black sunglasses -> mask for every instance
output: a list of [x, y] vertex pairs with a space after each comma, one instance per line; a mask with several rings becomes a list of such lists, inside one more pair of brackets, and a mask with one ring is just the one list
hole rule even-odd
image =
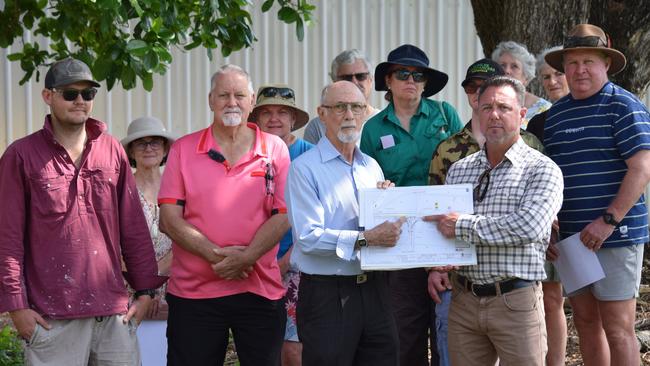
[[338, 75], [337, 78], [339, 80], [344, 80], [352, 82], [353, 78], [354, 78], [358, 81], [363, 81], [367, 80], [370, 74], [369, 72], [364, 72], [362, 73], [348, 74], [342, 75]]
[[565, 38], [563, 46], [564, 48], [587, 47], [597, 47], [601, 46], [607, 47], [607, 43], [601, 38], [597, 36], [586, 36], [582, 37], [578, 36], [570, 36]]
[[475, 202], [482, 202], [486, 195], [490, 181], [490, 175], [492, 168], [488, 168], [480, 175], [477, 184], [473, 190], [473, 198]]
[[480, 88], [483, 83], [483, 81], [477, 84], [475, 81], [472, 81], [463, 86], [463, 88], [466, 94], [471, 95], [475, 93]]
[[83, 101], [90, 101], [94, 99], [97, 93], [97, 88], [87, 88], [82, 90], [74, 89], [61, 89], [51, 88], [55, 92], [60, 93], [65, 101], [72, 101], [76, 100], [79, 94], [81, 94]]
[[404, 81], [408, 80], [409, 76], [412, 76], [414, 82], [422, 82], [426, 81], [426, 76], [423, 72], [417, 71], [410, 71], [406, 69], [399, 69], [392, 71], [393, 75], [399, 80]]
[[258, 99], [259, 101], [259, 97], [262, 96], [267, 97], [265, 98], [279, 97], [283, 99], [295, 99], [294, 91], [289, 88], [268, 87], [261, 90]]

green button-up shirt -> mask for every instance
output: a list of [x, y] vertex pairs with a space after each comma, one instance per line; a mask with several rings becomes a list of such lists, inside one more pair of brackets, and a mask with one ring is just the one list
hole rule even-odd
[[[429, 167], [432, 155], [439, 143], [461, 130], [463, 126], [456, 111], [450, 104], [422, 98], [418, 111], [411, 117], [409, 131], [404, 129], [395, 114], [393, 102], [366, 123], [363, 129], [361, 140], [361, 150], [375, 159], [379, 164], [384, 172], [385, 178], [390, 180], [398, 186], [419, 186], [427, 184]], [[394, 142], [394, 146], [385, 146], [381, 139], [382, 137], [390, 143]]]

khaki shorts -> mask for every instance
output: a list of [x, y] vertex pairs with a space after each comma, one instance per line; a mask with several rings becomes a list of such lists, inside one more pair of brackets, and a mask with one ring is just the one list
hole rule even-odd
[[52, 329], [48, 330], [37, 324], [31, 339], [25, 345], [25, 366], [55, 365], [78, 366], [106, 366], [110, 365], [139, 366], [141, 362], [136, 333], [137, 325], [133, 317], [127, 325], [123, 323], [124, 314], [103, 317], [62, 320], [46, 319]]
[[544, 264], [544, 267], [547, 277], [543, 282], [561, 282], [560, 277], [558, 272], [553, 264], [553, 262], [546, 260]]
[[633, 245], [631, 246], [599, 249], [596, 253], [606, 277], [565, 296], [571, 297], [578, 295], [590, 290], [595, 298], [601, 301], [619, 301], [632, 299], [638, 297], [641, 277], [644, 245]]

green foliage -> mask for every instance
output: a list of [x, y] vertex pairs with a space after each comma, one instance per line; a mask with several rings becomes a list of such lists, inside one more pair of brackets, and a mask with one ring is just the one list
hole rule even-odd
[[23, 366], [23, 354], [22, 343], [19, 339], [16, 332], [10, 326], [6, 326], [0, 330], [0, 366]]
[[[22, 38], [25, 29], [49, 39], [51, 49], [44, 49], [36, 42], [23, 42], [23, 49], [8, 56], [9, 60], [18, 61], [25, 73], [19, 84], [25, 84], [36, 72], [36, 80], [40, 77], [38, 67], [69, 56], [81, 59], [90, 66], [97, 80], [106, 80], [109, 90], [119, 81], [126, 90], [135, 87], [138, 77], [147, 91], [153, 89], [153, 73], [164, 74], [172, 61], [171, 48], [176, 47], [187, 51], [200, 46], [206, 49], [208, 56], [212, 60], [212, 50], [220, 46], [222, 55], [227, 56], [233, 52], [251, 46], [256, 39], [251, 29], [252, 19], [247, 9], [251, 4], [246, 0], [37, 0], [5, 0], [5, 7], [0, 13], [0, 47], [5, 48], [11, 46], [16, 38]], [[296, 36], [301, 42], [304, 37], [304, 26], [310, 24], [312, 11], [316, 8], [305, 0], [264, 0], [261, 11], [268, 12], [275, 3], [279, 6], [278, 19], [283, 22], [296, 25]]]

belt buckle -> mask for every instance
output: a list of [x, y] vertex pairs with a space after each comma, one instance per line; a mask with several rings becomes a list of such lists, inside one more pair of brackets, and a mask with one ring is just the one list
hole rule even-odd
[[368, 275], [364, 273], [363, 273], [356, 276], [356, 283], [358, 284], [362, 284], [368, 281]]
[[475, 292], [474, 288], [475, 290], [475, 285], [473, 282], [470, 286], [470, 290], [472, 294], [476, 297], [481, 297]]

